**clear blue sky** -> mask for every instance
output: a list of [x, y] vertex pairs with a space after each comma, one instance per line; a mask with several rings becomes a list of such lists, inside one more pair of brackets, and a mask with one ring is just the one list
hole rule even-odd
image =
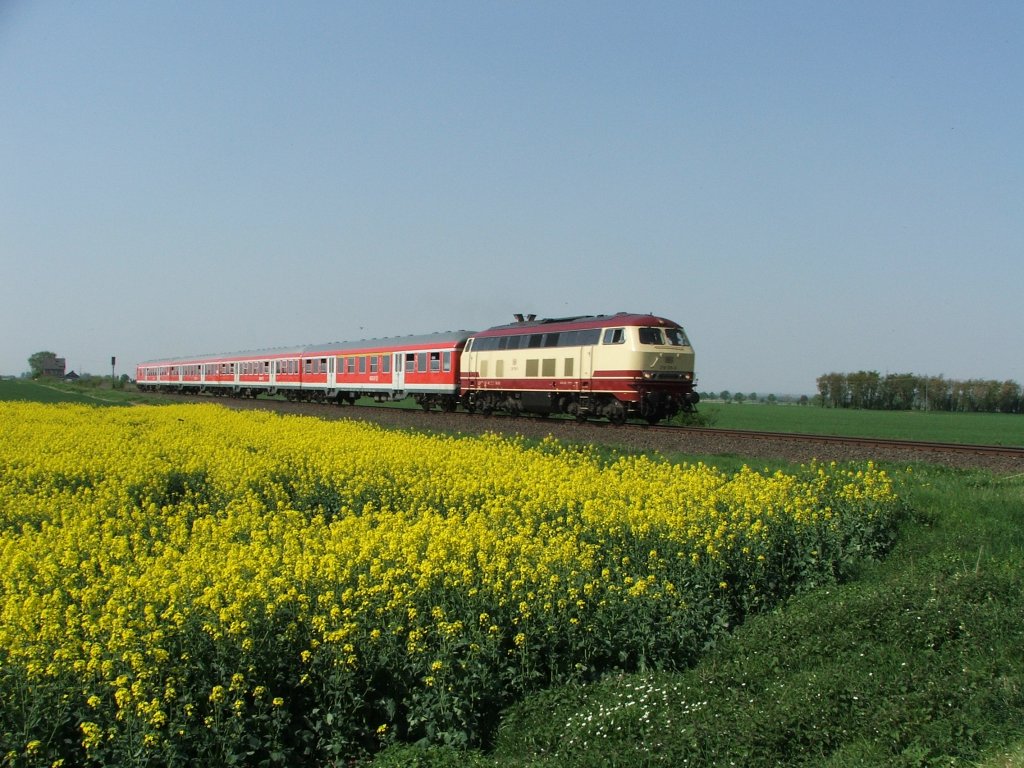
[[53, 350], [80, 372], [132, 372], [137, 361], [162, 356], [482, 327], [509, 322], [514, 311], [549, 316], [647, 310], [683, 323], [696, 346], [699, 389], [812, 394], [820, 373], [862, 370], [1024, 380], [1024, 2], [869, 1], [687, 2], [46, 2], [0, 0], [0, 373], [19, 374], [34, 351]]

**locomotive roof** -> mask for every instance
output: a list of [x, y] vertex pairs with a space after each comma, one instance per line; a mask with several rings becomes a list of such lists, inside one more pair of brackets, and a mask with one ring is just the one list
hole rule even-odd
[[475, 336], [502, 335], [531, 330], [571, 330], [597, 328], [612, 325], [625, 325], [679, 327], [677, 323], [668, 319], [650, 314], [620, 312], [613, 315], [587, 315], [557, 318], [545, 318], [534, 320], [519, 321], [505, 325], [495, 326], [474, 334]]

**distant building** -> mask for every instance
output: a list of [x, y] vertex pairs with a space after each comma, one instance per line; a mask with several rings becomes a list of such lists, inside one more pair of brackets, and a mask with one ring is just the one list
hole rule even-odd
[[63, 377], [65, 381], [72, 382], [77, 381], [81, 378], [76, 372], [72, 370]]
[[52, 355], [43, 356], [40, 372], [43, 377], [62, 378], [65, 376], [66, 360]]

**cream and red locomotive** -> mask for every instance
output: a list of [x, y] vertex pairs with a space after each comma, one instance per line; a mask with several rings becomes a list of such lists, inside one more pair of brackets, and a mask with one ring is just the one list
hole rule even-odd
[[216, 355], [156, 360], [138, 364], [136, 382], [141, 390], [220, 394], [236, 396], [279, 395], [295, 400], [350, 402], [367, 395], [381, 401], [413, 398], [423, 407], [491, 413], [571, 414], [580, 419], [602, 417], [619, 424], [632, 417], [654, 423], [683, 411], [692, 411], [699, 399], [694, 389], [694, 351], [681, 325], [651, 314], [621, 314], [536, 320], [517, 316], [517, 322], [476, 332], [466, 331]]

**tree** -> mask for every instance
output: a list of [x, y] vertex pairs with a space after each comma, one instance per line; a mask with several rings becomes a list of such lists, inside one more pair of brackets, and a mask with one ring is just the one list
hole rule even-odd
[[57, 357], [55, 353], [48, 351], [41, 351], [33, 354], [27, 359], [30, 367], [32, 378], [38, 378], [43, 375], [46, 370], [53, 369], [56, 365]]

